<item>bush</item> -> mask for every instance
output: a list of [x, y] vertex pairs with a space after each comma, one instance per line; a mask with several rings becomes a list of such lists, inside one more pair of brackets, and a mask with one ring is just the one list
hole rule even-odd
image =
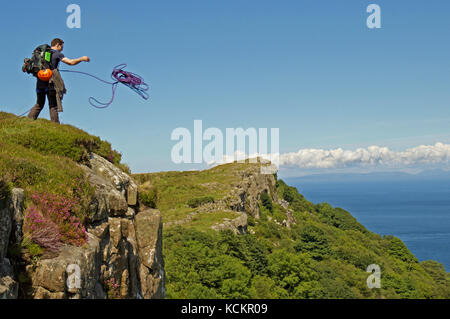
[[[82, 221], [76, 216], [72, 215], [72, 209], [77, 205], [77, 201], [74, 199], [70, 199], [57, 195], [45, 193], [36, 193], [31, 196], [35, 206], [31, 206], [29, 209], [35, 217], [37, 211], [45, 219], [52, 222], [56, 226], [59, 238], [60, 241], [71, 245], [80, 246], [84, 245], [88, 241], [88, 236], [85, 228], [82, 224]], [[40, 243], [35, 241], [38, 244], [43, 247]]]
[[158, 190], [156, 187], [152, 187], [149, 191], [142, 191], [140, 192], [140, 196], [142, 204], [146, 206], [151, 208], [155, 208], [157, 207], [158, 199]]
[[388, 237], [389, 243], [388, 253], [392, 256], [398, 258], [403, 261], [409, 263], [418, 263], [418, 262], [417, 258], [413, 255], [411, 253], [406, 246], [399, 238], [395, 237], [391, 236], [393, 237]]
[[359, 231], [363, 233], [367, 233], [367, 230], [359, 223], [357, 221], [352, 215], [343, 209], [339, 208], [333, 208], [330, 204], [326, 203], [316, 204], [316, 208], [319, 214], [322, 221], [330, 225], [343, 230], [355, 230]]
[[266, 191], [265, 191], [260, 194], [260, 196], [261, 202], [263, 206], [267, 208], [271, 213], [273, 210], [272, 200]]
[[120, 290], [119, 285], [112, 276], [111, 278], [105, 281], [104, 286], [109, 300], [110, 299], [120, 299]]
[[319, 228], [312, 225], [306, 225], [302, 230], [299, 235], [299, 240], [295, 243], [294, 249], [299, 252], [306, 252], [310, 253], [313, 258], [317, 260], [321, 260], [328, 255], [329, 255], [330, 251], [328, 245], [328, 241], [326, 237], [324, 232]]
[[0, 208], [2, 208], [2, 204], [3, 204], [5, 200], [9, 198], [11, 189], [10, 184], [5, 181], [4, 179], [0, 179]]
[[59, 229], [57, 225], [49, 219], [42, 216], [40, 212], [34, 207], [30, 207], [25, 213], [24, 223], [23, 227], [25, 235], [29, 237], [33, 242], [41, 247], [46, 249], [50, 251], [56, 252], [60, 250], [61, 245]]
[[194, 208], [198, 207], [207, 203], [214, 203], [214, 198], [210, 196], [207, 196], [203, 197], [190, 199], [187, 203], [188, 206], [192, 208]]
[[310, 281], [316, 277], [315, 271], [311, 268], [310, 261], [304, 256], [300, 254], [292, 254], [285, 250], [277, 250], [268, 256], [268, 264], [269, 274], [276, 284], [292, 294], [297, 286], [304, 281]]

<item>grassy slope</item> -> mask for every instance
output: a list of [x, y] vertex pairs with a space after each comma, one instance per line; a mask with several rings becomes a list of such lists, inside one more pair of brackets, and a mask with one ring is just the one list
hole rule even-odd
[[[211, 225], [220, 221], [225, 217], [219, 213], [197, 215], [195, 219], [180, 226], [164, 227], [164, 250], [167, 278], [168, 298], [435, 298], [450, 297], [450, 277], [441, 264], [433, 261], [418, 262], [401, 240], [392, 236], [382, 237], [367, 230], [346, 211], [323, 204], [315, 205], [309, 202], [292, 187], [279, 180], [277, 184], [278, 196], [290, 202], [297, 224], [288, 229], [279, 224], [286, 218], [286, 210], [277, 203], [266, 204], [267, 208], [261, 204], [261, 220], [249, 219], [249, 235], [242, 236], [209, 230]], [[227, 164], [203, 171], [153, 173], [134, 175], [144, 190], [157, 189], [157, 206], [162, 212], [165, 222], [183, 219], [195, 209], [187, 205], [190, 199], [209, 195], [216, 200], [224, 197], [239, 180], [236, 173], [252, 164]], [[381, 266], [382, 280], [382, 289], [368, 289], [366, 282], [368, 275], [366, 269], [369, 264], [377, 264]]]
[[59, 125], [44, 119], [34, 121], [27, 118], [20, 118], [12, 114], [0, 112], [0, 179], [4, 180], [11, 187], [19, 187], [25, 190], [27, 204], [32, 192], [44, 192], [61, 195], [70, 198], [77, 196], [86, 202], [92, 194], [92, 190], [85, 179], [82, 169], [75, 164], [87, 162], [89, 152], [94, 152], [104, 157], [123, 169], [127, 170], [126, 166], [120, 163], [121, 155], [112, 149], [110, 144], [75, 127], [68, 125]]
[[[239, 172], [246, 169], [246, 164], [238, 164], [236, 165], [228, 164], [215, 167], [211, 169], [203, 171], [169, 172], [165, 172], [133, 175], [136, 181], [140, 184], [142, 193], [144, 193], [152, 188], [156, 188], [158, 197], [157, 204], [158, 208], [162, 213], [164, 217], [164, 222], [171, 222], [184, 219], [197, 209], [187, 206], [190, 199], [200, 199], [206, 197], [212, 197], [215, 201], [224, 198], [231, 190], [234, 184], [239, 183]], [[234, 218], [238, 215], [228, 212], [218, 212], [212, 215], [210, 214], [202, 214], [208, 221], [205, 220], [205, 227], [210, 226], [226, 218]], [[201, 222], [201, 218], [196, 217], [197, 224]], [[186, 227], [193, 226], [188, 223]]]
[[[168, 297], [232, 298], [237, 297], [275, 298], [284, 297], [296, 298], [319, 297], [385, 297], [422, 298], [449, 297], [449, 276], [437, 262], [429, 261], [419, 263], [399, 239], [392, 237], [381, 237], [368, 231], [348, 213], [325, 204], [314, 205], [305, 200], [296, 190], [279, 181], [277, 188], [280, 196], [289, 201], [298, 223], [290, 230], [276, 223], [285, 217], [285, 210], [274, 202], [271, 209], [261, 206], [262, 212], [260, 220], [249, 219], [250, 235], [238, 236], [225, 232], [210, 231], [210, 226], [226, 218], [236, 217], [234, 213], [219, 211], [213, 214], [198, 214], [188, 223], [178, 226], [165, 228], [164, 235]], [[58, 125], [46, 120], [33, 121], [0, 111], [0, 199], [7, 197], [11, 187], [23, 187], [26, 193], [26, 204], [30, 203], [29, 195], [36, 191], [62, 195], [71, 198], [77, 189], [87, 201], [93, 192], [84, 179], [81, 169], [75, 164], [86, 162], [88, 152], [94, 152], [108, 159], [120, 168], [128, 169], [120, 163], [120, 154], [111, 149], [110, 144], [69, 125]], [[170, 172], [135, 175], [144, 190], [157, 189], [155, 201], [166, 222], [182, 219], [195, 210], [187, 205], [190, 200], [209, 196], [216, 200], [224, 198], [239, 180], [239, 172], [248, 168], [247, 164], [228, 164], [204, 171], [192, 172]], [[367, 290], [365, 283], [367, 275], [364, 268], [371, 263], [378, 263], [382, 269], [382, 289]], [[79, 207], [81, 215], [88, 212]]]

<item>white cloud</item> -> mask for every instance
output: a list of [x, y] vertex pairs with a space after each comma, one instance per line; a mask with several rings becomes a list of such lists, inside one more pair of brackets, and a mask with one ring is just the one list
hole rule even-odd
[[344, 150], [341, 148], [329, 150], [317, 149], [302, 149], [297, 152], [280, 154], [280, 166], [292, 166], [302, 168], [338, 168], [360, 166], [403, 166], [448, 163], [450, 160], [450, 144], [437, 143], [434, 145], [422, 145], [402, 151], [398, 152], [393, 151], [386, 147], [376, 146], [372, 146], [365, 148], [361, 148], [354, 150]]

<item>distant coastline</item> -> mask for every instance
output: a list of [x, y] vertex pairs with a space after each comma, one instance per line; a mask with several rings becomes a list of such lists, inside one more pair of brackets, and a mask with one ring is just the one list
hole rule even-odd
[[447, 271], [450, 271], [450, 252], [448, 248], [450, 244], [450, 173], [442, 171], [428, 171], [423, 173], [415, 175], [404, 173], [341, 174], [313, 175], [295, 178], [285, 178], [286, 182], [296, 187], [306, 198], [314, 203], [327, 202], [334, 206], [340, 207], [348, 211], [371, 231], [384, 235], [394, 235], [402, 239], [410, 250], [420, 261], [431, 259], [436, 260], [444, 265]]

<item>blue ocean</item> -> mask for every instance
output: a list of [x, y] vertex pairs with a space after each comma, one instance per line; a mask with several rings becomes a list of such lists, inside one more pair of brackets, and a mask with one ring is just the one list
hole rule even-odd
[[399, 237], [416, 257], [421, 261], [430, 259], [438, 261], [444, 265], [447, 271], [450, 271], [450, 179], [434, 179], [391, 180], [387, 181], [373, 180], [339, 180], [335, 178], [328, 180], [323, 178], [305, 177], [306, 178], [284, 179], [288, 184], [294, 186], [310, 201], [314, 203], [327, 202], [334, 206], [343, 208], [351, 213], [361, 223], [368, 229], [373, 232], [384, 235], [390, 234]]

